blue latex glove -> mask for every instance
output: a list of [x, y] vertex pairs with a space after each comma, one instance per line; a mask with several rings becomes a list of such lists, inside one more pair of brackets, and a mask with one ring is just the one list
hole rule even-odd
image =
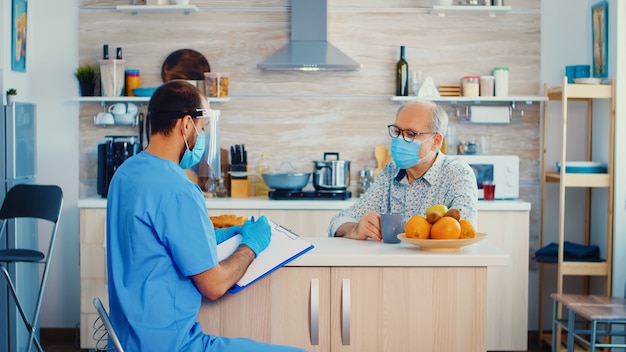
[[255, 253], [255, 257], [265, 249], [269, 245], [271, 238], [271, 228], [267, 219], [264, 215], [255, 221], [246, 221], [242, 228], [242, 240], [241, 244], [247, 245]]
[[230, 226], [232, 227], [224, 228], [220, 228], [215, 230], [217, 244], [219, 244], [238, 234], [242, 233], [242, 226]]

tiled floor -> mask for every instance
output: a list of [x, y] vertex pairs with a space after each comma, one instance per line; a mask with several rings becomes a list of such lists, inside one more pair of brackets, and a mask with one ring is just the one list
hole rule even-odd
[[[61, 334], [57, 333], [55, 337], [50, 337], [50, 340], [56, 340], [54, 341], [46, 342], [46, 336], [42, 335], [42, 343], [44, 348], [46, 352], [65, 352], [86, 351], [88, 350], [81, 350], [78, 346], [78, 341], [74, 342], [74, 337], [65, 335], [64, 338], [66, 342], [58, 341]], [[528, 337], [528, 352], [549, 352], [550, 348], [547, 346], [540, 347], [537, 335], [537, 332], [529, 332]]]

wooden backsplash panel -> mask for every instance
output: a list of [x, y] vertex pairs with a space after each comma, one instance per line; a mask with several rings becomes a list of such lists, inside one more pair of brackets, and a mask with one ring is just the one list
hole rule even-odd
[[[463, 75], [488, 75], [494, 66], [510, 66], [510, 93], [517, 95], [537, 95], [540, 90], [540, 0], [504, 0], [517, 11], [495, 16], [450, 14], [439, 16], [428, 14], [432, 0], [329, 0], [328, 33], [331, 42], [365, 67], [359, 72], [274, 72], [258, 70], [257, 64], [283, 46], [288, 41], [290, 24], [289, 0], [191, 0], [201, 11], [187, 15], [176, 13], [141, 13], [134, 15], [115, 11], [113, 6], [130, 4], [122, 0], [80, 0], [79, 63], [97, 63], [104, 43], [109, 44], [111, 55], [119, 45], [123, 48], [126, 67], [141, 69], [142, 87], [161, 85], [161, 68], [163, 61], [171, 52], [183, 48], [195, 49], [207, 58], [213, 72], [230, 72], [231, 102], [212, 106], [222, 110], [220, 144], [224, 149], [235, 143], [246, 143], [251, 166], [255, 165], [261, 152], [269, 154], [272, 168], [276, 168], [282, 161], [290, 161], [300, 170], [307, 171], [312, 168], [312, 161], [321, 159], [325, 151], [338, 151], [342, 159], [351, 161], [352, 178], [356, 179], [357, 170], [375, 165], [373, 149], [376, 144], [390, 144], [385, 125], [392, 122], [400, 104], [389, 100], [395, 89], [394, 72], [400, 45], [406, 45], [410, 70], [420, 70], [437, 84], [457, 83]], [[466, 139], [485, 134], [491, 136], [491, 153], [496, 154], [518, 154], [521, 160], [522, 198], [532, 203], [533, 210], [539, 207], [539, 194], [535, 191], [539, 184], [539, 104], [516, 104], [525, 111], [523, 118], [515, 118], [511, 125], [473, 125], [456, 118], [456, 108], [446, 103], [460, 138]], [[108, 134], [136, 134], [136, 129], [129, 127], [95, 127], [92, 116], [103, 108], [98, 104], [82, 103], [80, 115], [81, 146], [80, 161], [81, 197], [95, 194], [96, 162], [96, 145]], [[535, 243], [538, 235], [538, 215], [531, 213], [531, 243]]]

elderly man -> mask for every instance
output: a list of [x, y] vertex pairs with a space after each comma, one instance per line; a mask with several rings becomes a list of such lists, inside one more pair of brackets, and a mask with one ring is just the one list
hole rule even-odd
[[[203, 295], [211, 299], [219, 298], [240, 279], [256, 256], [269, 245], [271, 231], [267, 219], [263, 216], [256, 221], [248, 221], [243, 225], [215, 231], [208, 215], [204, 198], [200, 188], [189, 180], [183, 170], [194, 166], [201, 160], [205, 145], [205, 128], [209, 122], [206, 99], [197, 88], [184, 81], [170, 81], [157, 89], [149, 102], [148, 113], [151, 129], [151, 139], [145, 151], [127, 159], [113, 175], [108, 194], [106, 227], [108, 283], [110, 317], [124, 348], [129, 351], [273, 351], [280, 352], [303, 351], [292, 347], [269, 345], [242, 338], [229, 338], [206, 335], [196, 321]], [[216, 245], [238, 233], [242, 235], [242, 243], [231, 256], [218, 263]]]
[[343, 237], [362, 240], [367, 239], [382, 240], [380, 213], [401, 213], [407, 219], [414, 215], [424, 215], [427, 208], [436, 204], [443, 204], [450, 208], [458, 208], [463, 218], [469, 220], [476, 226], [477, 214], [477, 186], [475, 174], [470, 166], [456, 158], [446, 156], [440, 150], [448, 122], [448, 115], [442, 107], [432, 102], [418, 101], [403, 106], [398, 110], [394, 124], [388, 126], [391, 142], [391, 152], [393, 161], [388, 164], [365, 194], [352, 206], [339, 212], [331, 221], [329, 228], [329, 236]]

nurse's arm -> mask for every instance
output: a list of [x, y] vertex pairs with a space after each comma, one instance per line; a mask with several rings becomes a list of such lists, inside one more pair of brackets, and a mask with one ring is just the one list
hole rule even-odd
[[231, 256], [225, 259], [212, 268], [198, 274], [192, 276], [194, 283], [200, 292], [209, 299], [214, 300], [220, 297], [238, 281], [242, 278], [248, 267], [255, 258], [255, 253], [247, 246], [241, 245]]

